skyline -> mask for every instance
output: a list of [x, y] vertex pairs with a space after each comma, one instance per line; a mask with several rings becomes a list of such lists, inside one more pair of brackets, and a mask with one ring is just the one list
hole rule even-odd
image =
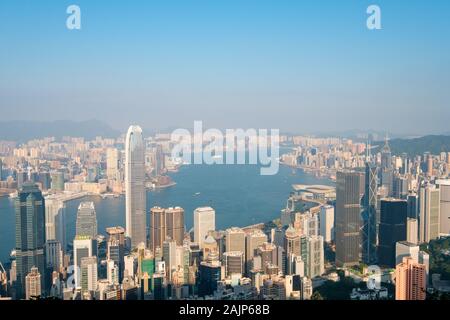
[[189, 128], [195, 120], [203, 120], [209, 127], [280, 128], [293, 132], [344, 131], [370, 128], [401, 134], [432, 134], [448, 132], [446, 121], [450, 115], [450, 109], [446, 107], [450, 94], [445, 88], [450, 84], [450, 44], [444, 39], [450, 28], [450, 23], [445, 14], [450, 8], [450, 4], [438, 1], [427, 7], [427, 1], [375, 1], [382, 11], [382, 30], [367, 30], [366, 25], [366, 9], [372, 2], [340, 1], [339, 5], [332, 1], [292, 3], [288, 1], [242, 1], [225, 2], [183, 1], [133, 3], [125, 7], [117, 3], [105, 5], [76, 0], [82, 11], [82, 29], [70, 31], [65, 28], [66, 8], [75, 2], [63, 1], [57, 5], [49, 1], [34, 3], [30, 1], [3, 1], [0, 5], [0, 29], [6, 50], [0, 51], [0, 104], [3, 121], [20, 120], [49, 121], [67, 119], [78, 121], [98, 118], [118, 129], [126, 128], [130, 123], [137, 122], [156, 130], [169, 126]]

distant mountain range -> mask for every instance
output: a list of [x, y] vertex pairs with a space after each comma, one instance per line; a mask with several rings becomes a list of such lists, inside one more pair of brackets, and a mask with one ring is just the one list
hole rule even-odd
[[59, 139], [64, 136], [81, 137], [88, 139], [92, 139], [98, 136], [101, 136], [107, 138], [117, 138], [121, 133], [103, 122], [96, 120], [92, 120], [76, 122], [76, 121], [61, 120], [61, 121], [46, 122], [28, 121], [8, 121], [0, 122], [0, 140], [8, 140], [20, 142], [23, 142], [38, 138], [53, 137]]
[[[399, 155], [406, 152], [409, 156], [422, 155], [426, 152], [430, 152], [432, 154], [438, 154], [442, 152], [450, 152], [450, 135], [429, 135], [421, 137], [410, 139], [393, 139], [389, 141], [392, 154]], [[378, 151], [384, 145], [384, 141], [377, 141], [372, 144], [377, 146], [376, 151]]]

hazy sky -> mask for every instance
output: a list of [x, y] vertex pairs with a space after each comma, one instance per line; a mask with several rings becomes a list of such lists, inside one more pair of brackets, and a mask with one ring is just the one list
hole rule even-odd
[[[147, 128], [191, 127], [194, 120], [204, 120], [205, 126], [223, 128], [280, 128], [285, 131], [337, 131], [353, 129], [374, 129], [399, 133], [433, 133], [450, 131], [450, 0], [328, 0], [212, 0], [104, 1], [96, 0], [46, 1], [0, 0], [0, 120], [75, 120], [100, 119], [120, 130], [135, 122]], [[366, 28], [366, 9], [371, 4], [378, 4], [382, 11], [382, 30], [371, 31]], [[71, 31], [66, 28], [67, 7], [74, 3], [81, 7], [82, 31]]]

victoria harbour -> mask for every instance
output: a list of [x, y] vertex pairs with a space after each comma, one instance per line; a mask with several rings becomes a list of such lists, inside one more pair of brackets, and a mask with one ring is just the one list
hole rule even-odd
[[[239, 165], [230, 166], [218, 165], [191, 165], [181, 167], [179, 172], [170, 174], [177, 184], [172, 187], [147, 193], [147, 208], [155, 206], [166, 207], [179, 206], [185, 208], [185, 215], [186, 231], [193, 227], [193, 212], [195, 208], [203, 206], [211, 206], [217, 210], [217, 228], [225, 229], [232, 226], [238, 226], [242, 227], [272, 220], [280, 217], [280, 210], [284, 208], [293, 184], [334, 184], [326, 179], [321, 179], [287, 167], [280, 167], [278, 175], [268, 176], [260, 176], [259, 171], [259, 166]], [[76, 217], [79, 204], [84, 201], [94, 201], [97, 216], [99, 233], [104, 234], [107, 227], [125, 225], [125, 197], [103, 199], [98, 196], [89, 196], [67, 202], [66, 215], [66, 240], [74, 239]], [[3, 223], [0, 224], [0, 232], [4, 241], [0, 242], [0, 261], [4, 262], [8, 261], [10, 253], [14, 248], [9, 245], [15, 242], [14, 227], [15, 221], [14, 200], [3, 196], [0, 200], [0, 213]]]

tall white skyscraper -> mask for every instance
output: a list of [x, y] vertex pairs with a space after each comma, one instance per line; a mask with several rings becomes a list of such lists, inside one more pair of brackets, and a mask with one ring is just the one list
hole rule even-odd
[[319, 217], [320, 231], [320, 235], [323, 236], [325, 242], [330, 242], [334, 240], [334, 207], [329, 205], [325, 205], [327, 206], [322, 206], [321, 209]]
[[194, 214], [194, 242], [198, 243], [201, 249], [203, 249], [203, 243], [209, 231], [215, 230], [215, 210], [210, 207], [203, 207], [195, 209]]
[[133, 248], [142, 243], [146, 244], [146, 201], [145, 178], [145, 148], [142, 130], [139, 126], [131, 126], [128, 131], [126, 139], [125, 160], [125, 178], [126, 200], [126, 236], [131, 238], [131, 245]]
[[50, 196], [45, 198], [45, 217], [46, 241], [54, 240], [58, 241], [61, 245], [63, 252], [66, 250], [66, 243], [65, 239], [66, 235], [65, 231], [65, 214], [66, 206], [65, 202], [55, 196]]

